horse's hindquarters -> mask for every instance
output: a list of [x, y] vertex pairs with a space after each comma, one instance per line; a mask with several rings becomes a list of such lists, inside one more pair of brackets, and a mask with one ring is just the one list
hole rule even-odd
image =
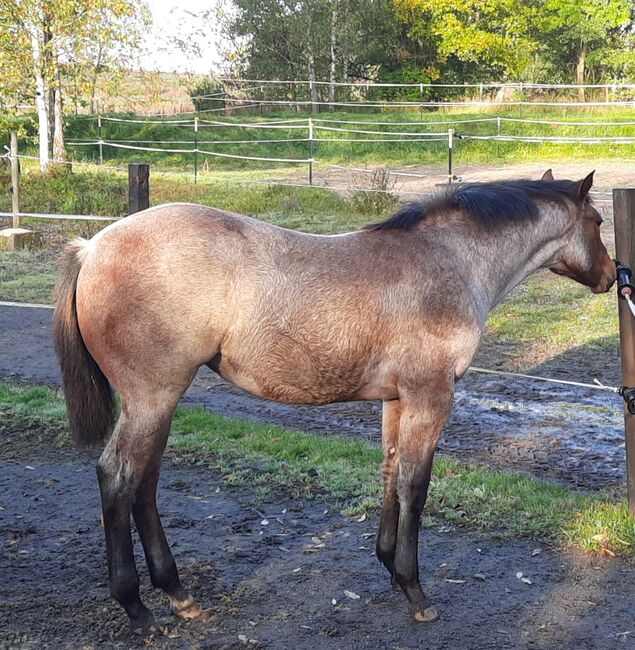
[[111, 231], [91, 244], [78, 280], [76, 300], [79, 327], [86, 346], [112, 384], [123, 397], [138, 390], [168, 391], [185, 390], [199, 366], [211, 359], [215, 355], [227, 327], [228, 314], [227, 293], [228, 279], [227, 266], [219, 256], [210, 254], [210, 244], [202, 238], [184, 235], [178, 245], [151, 228], [145, 229], [134, 223], [126, 228], [122, 222], [120, 229]]

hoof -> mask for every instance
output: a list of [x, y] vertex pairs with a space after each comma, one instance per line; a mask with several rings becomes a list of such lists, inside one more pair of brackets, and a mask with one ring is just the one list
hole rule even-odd
[[439, 616], [437, 612], [434, 607], [430, 606], [425, 607], [421, 605], [412, 604], [410, 608], [410, 613], [414, 619], [418, 622], [425, 623], [433, 623], [439, 620]]
[[130, 619], [130, 629], [131, 633], [141, 636], [148, 636], [154, 634], [159, 630], [153, 615], [148, 609], [144, 608], [144, 610], [136, 619]]
[[200, 608], [196, 603], [192, 597], [185, 600], [171, 600], [170, 605], [171, 603], [172, 612], [177, 616], [183, 619], [188, 620], [197, 618], [204, 619], [209, 618], [209, 612]]

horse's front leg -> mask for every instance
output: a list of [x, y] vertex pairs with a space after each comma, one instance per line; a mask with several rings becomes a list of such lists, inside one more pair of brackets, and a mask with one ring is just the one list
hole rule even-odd
[[453, 383], [450, 377], [441, 382], [438, 377], [424, 386], [414, 387], [400, 396], [401, 410], [398, 445], [399, 461], [397, 484], [397, 493], [399, 501], [399, 515], [396, 548], [394, 560], [394, 579], [403, 590], [410, 604], [410, 612], [416, 620], [423, 622], [434, 622], [439, 616], [421, 588], [418, 564], [418, 540], [421, 514], [426, 501], [431, 474], [433, 458], [441, 432], [449, 416], [452, 404]]
[[398, 457], [398, 442], [400, 415], [400, 400], [392, 400], [383, 402], [382, 423], [382, 439], [383, 455], [382, 476], [384, 489], [381, 515], [376, 544], [376, 555], [391, 574], [393, 584], [396, 584], [394, 576], [394, 562], [396, 547], [399, 516], [399, 503], [397, 493], [397, 481], [399, 469]]

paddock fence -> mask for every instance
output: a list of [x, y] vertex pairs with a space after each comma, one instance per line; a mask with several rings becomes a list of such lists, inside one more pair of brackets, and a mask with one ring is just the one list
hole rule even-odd
[[533, 106], [572, 107], [635, 106], [635, 84], [614, 80], [603, 83], [574, 84], [562, 83], [555, 84], [519, 81], [499, 81], [460, 83], [447, 83], [432, 81], [393, 83], [362, 79], [347, 81], [236, 78], [220, 76], [210, 78], [217, 88], [212, 92], [195, 94], [185, 85], [157, 92], [156, 88], [146, 91], [136, 83], [123, 83], [115, 98], [103, 90], [98, 100], [101, 113], [128, 110], [149, 115], [181, 115], [194, 111], [212, 113], [261, 113], [280, 109], [307, 110], [316, 113], [344, 108], [348, 110], [426, 109], [469, 107], [480, 110], [489, 107]]

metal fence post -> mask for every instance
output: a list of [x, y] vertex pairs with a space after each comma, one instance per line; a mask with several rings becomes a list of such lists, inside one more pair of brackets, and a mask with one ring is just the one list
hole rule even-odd
[[198, 172], [198, 116], [194, 116], [194, 142], [195, 146], [194, 157], [194, 183], [197, 184]]
[[99, 150], [99, 154], [100, 166], [103, 166], [103, 147], [102, 128], [102, 124], [101, 117], [99, 114], [97, 118], [98, 124], [98, 134]]
[[454, 129], [450, 128], [448, 131], [448, 183], [451, 184], [453, 180], [453, 147], [454, 133]]
[[149, 196], [150, 192], [149, 183], [149, 176], [150, 168], [149, 164], [140, 164], [132, 163], [128, 165], [129, 189], [129, 204], [128, 213], [131, 214], [147, 209], [150, 205]]
[[[618, 260], [632, 269], [635, 268], [635, 188], [615, 188], [613, 192], [613, 201], [616, 254]], [[630, 312], [627, 302], [622, 299], [618, 299], [621, 357], [622, 385], [631, 387], [635, 386], [635, 319]], [[624, 412], [627, 482], [628, 507], [631, 515], [635, 517], [635, 416], [630, 413], [625, 405]]]
[[12, 214], [13, 212], [12, 225], [13, 228], [20, 228], [19, 188], [20, 176], [18, 149], [18, 143], [17, 132], [12, 130], [10, 134], [10, 157], [11, 173], [12, 195]]
[[[500, 138], [501, 132], [501, 119], [499, 115], [497, 118], [497, 137]], [[500, 140], [497, 140], [497, 156], [500, 157]]]
[[309, 184], [313, 186], [313, 168], [314, 146], [314, 137], [313, 120], [310, 116], [308, 119], [309, 147]]

